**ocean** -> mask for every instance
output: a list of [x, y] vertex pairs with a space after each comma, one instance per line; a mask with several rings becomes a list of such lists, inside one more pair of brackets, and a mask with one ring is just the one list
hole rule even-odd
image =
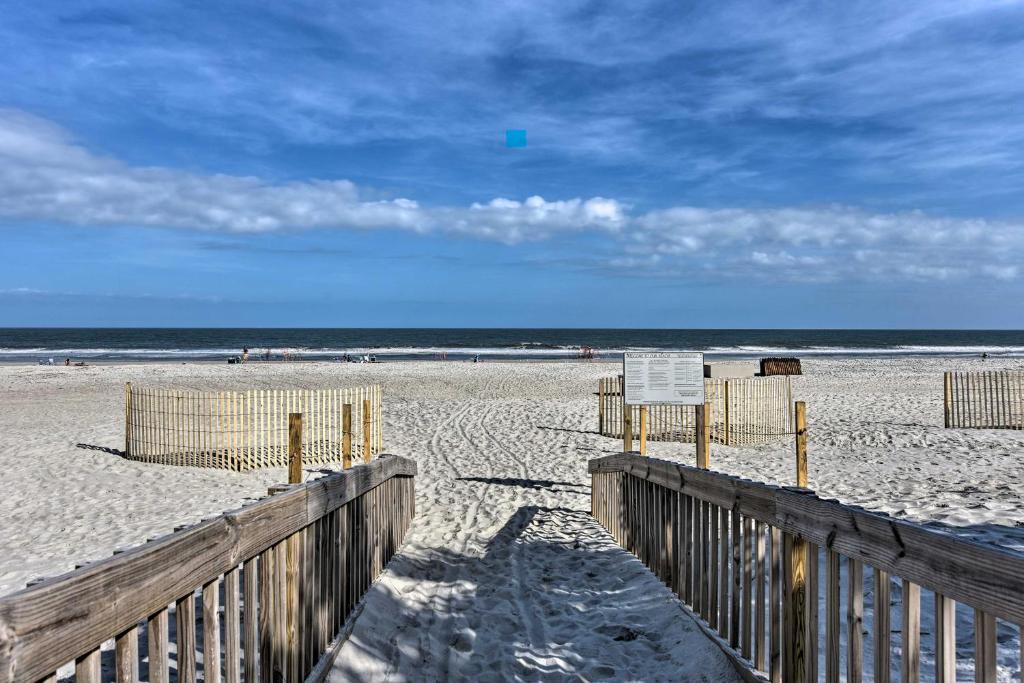
[[475, 357], [494, 360], [541, 359], [569, 359], [581, 356], [581, 347], [590, 347], [597, 358], [617, 359], [621, 351], [673, 349], [703, 351], [710, 358], [756, 358], [766, 356], [814, 356], [981, 355], [1024, 358], [1024, 331], [974, 330], [802, 330], [670, 329], [533, 329], [301, 328], [281, 329], [243, 328], [0, 328], [0, 362], [35, 363], [48, 358], [101, 361], [222, 361], [249, 348], [251, 358], [263, 358], [269, 349], [271, 359], [281, 359], [286, 351], [291, 359], [329, 360], [351, 355], [373, 354], [380, 361], [441, 358], [464, 359]]

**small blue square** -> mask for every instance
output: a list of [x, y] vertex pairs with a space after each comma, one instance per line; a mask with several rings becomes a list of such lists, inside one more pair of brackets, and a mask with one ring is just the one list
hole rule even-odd
[[526, 130], [512, 129], [506, 129], [506, 146], [510, 148], [522, 148], [527, 146], [526, 135]]

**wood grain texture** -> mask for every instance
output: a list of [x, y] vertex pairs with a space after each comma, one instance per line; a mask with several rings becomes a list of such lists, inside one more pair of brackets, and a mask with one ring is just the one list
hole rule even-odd
[[[149, 683], [169, 683], [169, 648], [168, 643], [169, 611], [166, 607], [157, 612], [149, 618], [147, 626]], [[16, 680], [12, 676], [10, 680]]]
[[221, 683], [221, 654], [219, 602], [219, 581], [215, 580], [204, 585], [202, 592], [203, 616], [203, 677], [204, 683]]
[[841, 590], [840, 557], [838, 553], [828, 550], [826, 554], [825, 587], [826, 610], [825, 615], [825, 679], [826, 683], [839, 683], [840, 677], [840, 665], [841, 639], [840, 620]]
[[901, 626], [902, 636], [901, 679], [902, 683], [917, 683], [920, 679], [920, 634], [921, 630], [920, 587], [908, 581], [904, 580], [902, 584], [902, 622]]
[[116, 683], [135, 683], [139, 680], [138, 663], [138, 628], [134, 627], [119, 635], [115, 640], [115, 677]]

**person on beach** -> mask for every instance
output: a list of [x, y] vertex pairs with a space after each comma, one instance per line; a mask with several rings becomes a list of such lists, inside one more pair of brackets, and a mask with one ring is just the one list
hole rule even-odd
[[242, 356], [242, 362], [244, 363], [248, 361], [249, 352], [248, 348], [243, 347]]

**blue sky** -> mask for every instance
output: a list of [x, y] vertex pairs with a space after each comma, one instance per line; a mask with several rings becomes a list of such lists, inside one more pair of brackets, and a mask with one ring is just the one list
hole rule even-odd
[[[1017, 2], [784, 3], [530, 2], [329, 3], [11, 2], [0, 20], [0, 220], [4, 257], [0, 277], [0, 325], [535, 326], [737, 327], [1022, 327], [1024, 228], [1024, 4]], [[507, 129], [527, 130], [526, 148], [506, 147]]]

